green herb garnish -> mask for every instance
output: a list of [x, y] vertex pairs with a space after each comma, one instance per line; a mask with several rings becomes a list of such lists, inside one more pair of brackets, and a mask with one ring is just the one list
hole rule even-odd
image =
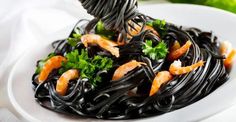
[[166, 45], [163, 41], [158, 43], [156, 46], [153, 46], [152, 41], [150, 40], [146, 40], [146, 42], [143, 47], [143, 50], [142, 50], [144, 54], [151, 58], [152, 60], [156, 60], [165, 58], [168, 52], [168, 49]]
[[77, 44], [81, 39], [81, 37], [82, 35], [78, 33], [75, 33], [71, 36], [73, 37], [70, 37], [67, 39], [68, 43], [72, 46], [76, 46]]
[[62, 66], [59, 71], [59, 74], [61, 74], [66, 71], [70, 69], [78, 69], [80, 73], [80, 77], [83, 78], [88, 78], [91, 83], [95, 86], [97, 86], [97, 83], [100, 82], [101, 82], [101, 77], [98, 75], [96, 75], [98, 71], [108, 70], [112, 67], [112, 63], [113, 63], [112, 59], [111, 59], [107, 57], [103, 57], [98, 55], [91, 58], [88, 56], [88, 52], [85, 50], [81, 50], [80, 54], [78, 50], [75, 50], [69, 53], [65, 56], [67, 58], [67, 62], [63, 62], [62, 65]]
[[152, 23], [154, 28], [157, 28], [161, 30], [165, 30], [166, 28], [166, 21], [164, 20], [155, 19], [157, 20], [153, 21], [153, 23]]
[[163, 37], [167, 32], [167, 27], [166, 22], [167, 21], [163, 20], [155, 19], [157, 20], [147, 22], [147, 25], [152, 27]]
[[103, 23], [104, 22], [99, 21], [96, 26], [95, 33], [100, 35], [109, 39], [113, 39], [111, 38], [114, 37], [115, 33], [114, 31], [108, 30], [106, 29]]
[[40, 73], [46, 61], [52, 57], [55, 56], [55, 53], [50, 53], [46, 59], [40, 60], [37, 66], [35, 73], [38, 74]]

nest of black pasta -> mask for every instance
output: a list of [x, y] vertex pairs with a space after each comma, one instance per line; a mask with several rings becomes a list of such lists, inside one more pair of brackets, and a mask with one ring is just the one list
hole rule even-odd
[[[92, 83], [90, 78], [80, 77], [69, 81], [67, 91], [65, 95], [61, 95], [57, 93], [56, 88], [57, 80], [61, 77], [60, 69], [54, 69], [49, 75], [45, 81], [41, 83], [38, 82], [39, 73], [35, 73], [32, 77], [35, 94], [35, 99], [40, 105], [53, 111], [69, 114], [74, 114], [82, 117], [86, 117], [104, 119], [130, 119], [143, 118], [163, 114], [189, 105], [203, 98], [215, 90], [229, 79], [229, 73], [226, 69], [223, 62], [223, 56], [221, 56], [219, 49], [219, 42], [212, 32], [205, 32], [195, 28], [188, 28], [178, 27], [170, 23], [166, 23], [164, 32], [160, 28], [155, 30], [161, 35], [157, 35], [149, 30], [143, 30], [138, 34], [133, 36], [127, 41], [125, 45], [119, 45], [119, 57], [114, 56], [108, 51], [103, 49], [96, 45], [91, 45], [87, 47], [80, 41], [72, 46], [68, 41], [68, 39], [60, 40], [53, 42], [52, 46], [54, 49], [53, 53], [56, 55], [65, 56], [71, 52], [85, 50], [88, 52], [88, 57], [92, 58], [98, 55], [109, 58], [113, 61], [112, 67], [107, 70], [96, 71], [95, 75], [99, 75], [101, 79], [101, 82], [97, 82], [96, 86]], [[162, 84], [159, 90], [155, 94], [150, 96], [149, 92], [152, 86], [152, 82], [158, 72], [168, 70], [173, 61], [169, 61], [166, 57], [162, 59], [154, 60], [143, 53], [143, 47], [146, 40], [152, 40], [153, 45], [156, 45], [160, 42], [164, 42], [169, 50], [177, 39], [180, 45], [184, 45], [187, 41], [191, 41], [192, 45], [188, 51], [184, 55], [179, 58], [183, 66], [188, 66], [193, 64], [200, 60], [205, 61], [204, 66], [198, 68], [188, 73], [180, 75], [175, 75], [171, 80], [166, 83]], [[147, 64], [137, 67], [130, 71], [121, 78], [117, 80], [111, 80], [116, 69], [132, 59]], [[70, 35], [72, 38], [74, 33], [86, 34], [87, 21], [83, 20], [78, 23]], [[94, 27], [90, 27], [90, 33], [96, 33], [96, 26]], [[119, 34], [116, 32], [112, 38], [118, 38]], [[155, 19], [149, 18], [147, 21], [152, 21]], [[40, 65], [38, 60], [37, 66]], [[80, 24], [85, 21], [85, 24]]]

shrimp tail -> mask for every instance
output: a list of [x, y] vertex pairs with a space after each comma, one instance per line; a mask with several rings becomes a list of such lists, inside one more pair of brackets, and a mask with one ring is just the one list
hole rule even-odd
[[158, 73], [154, 79], [153, 81], [149, 95], [150, 96], [154, 95], [157, 91], [158, 93], [158, 91], [162, 84], [163, 84], [171, 80], [173, 77], [169, 71], [160, 71], [162, 72], [158, 72]]
[[117, 80], [121, 78], [130, 71], [131, 71], [137, 67], [141, 67], [142, 65], [146, 65], [146, 63], [140, 62], [135, 61], [137, 60], [132, 60], [122, 65], [116, 69], [112, 78], [112, 80]]
[[113, 55], [118, 58], [120, 56], [119, 52], [119, 48], [115, 47], [114, 47], [110, 49], [109, 49], [112, 55]]
[[229, 53], [228, 57], [224, 60], [224, 65], [227, 69], [231, 68], [232, 64], [236, 54], [236, 50], [234, 49]]

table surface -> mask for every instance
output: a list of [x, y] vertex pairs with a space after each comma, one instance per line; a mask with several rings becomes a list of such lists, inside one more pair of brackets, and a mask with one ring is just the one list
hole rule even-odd
[[[1, 65], [1, 61], [0, 63], [0, 67], [6, 67], [4, 68], [8, 69], [3, 72], [4, 71], [0, 71], [0, 122], [8, 122], [15, 121], [13, 122], [20, 121], [15, 115], [14, 117], [14, 110], [11, 105], [7, 104], [9, 103], [7, 93], [6, 86], [4, 82], [1, 81], [6, 81], [7, 79], [7, 78], [3, 76], [8, 73], [11, 68], [11, 66], [5, 66]], [[232, 122], [236, 120], [236, 116], [233, 114], [236, 113], [236, 103], [235, 105], [217, 114], [203, 120], [201, 121], [204, 122], [210, 122], [214, 121], [215, 122], [219, 122], [223, 121]], [[141, 1], [140, 4], [145, 4], [162, 3], [169, 3], [168, 1], [164, 0], [149, 0], [145, 1]], [[0, 52], [0, 56], [3, 55], [4, 52], [2, 52], [1, 54]], [[1, 8], [0, 10], [0, 19], [1, 17]], [[2, 6], [0, 4], [0, 8], [4, 5], [2, 3]], [[1, 19], [0, 21], [0, 28], [1, 26]], [[7, 3], [8, 4], [11, 2]], [[28, 0], [24, 0], [26, 1]]]

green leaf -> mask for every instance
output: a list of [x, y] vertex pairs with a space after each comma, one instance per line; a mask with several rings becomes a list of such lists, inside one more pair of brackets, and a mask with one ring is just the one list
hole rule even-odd
[[146, 25], [154, 27], [153, 26], [153, 21], [148, 21], [146, 24]]
[[95, 87], [99, 81], [100, 83], [101, 78], [100, 76], [96, 76], [97, 72], [99, 71], [106, 70], [110, 70], [108, 69], [112, 68], [112, 59], [111, 59], [107, 57], [103, 57], [98, 55], [91, 58], [88, 56], [88, 52], [85, 50], [83, 48], [80, 52], [80, 54], [78, 50], [75, 50], [69, 53], [65, 56], [67, 58], [67, 62], [63, 62], [62, 65], [63, 66], [59, 69], [59, 73], [61, 74], [70, 69], [78, 69], [80, 72], [80, 77], [83, 78], [88, 78], [92, 85], [93, 84]]
[[97, 64], [96, 65], [99, 70], [107, 70], [111, 68], [112, 66], [113, 61], [109, 58], [105, 57], [102, 57], [98, 55], [94, 57], [92, 61], [93, 64]]
[[100, 35], [109, 39], [113, 39], [111, 38], [114, 37], [115, 33], [114, 31], [108, 30], [106, 29], [102, 21], [99, 21], [96, 26], [95, 31], [95, 33]]
[[40, 73], [45, 63], [45, 61], [41, 61], [43, 60], [39, 61], [38, 65], [36, 69], [35, 73], [38, 74]]
[[206, 0], [205, 3], [202, 3], [206, 5], [215, 7], [226, 10], [236, 13], [236, 0]]
[[69, 37], [67, 40], [67, 41], [70, 45], [74, 47], [75, 46], [76, 46], [79, 41], [80, 43], [81, 37], [83, 35], [76, 33], [75, 32], [72, 36], [74, 37]]
[[168, 49], [166, 45], [163, 41], [158, 43], [155, 47], [154, 45], [153, 47], [152, 40], [146, 40], [146, 42], [143, 47], [142, 49], [143, 53], [153, 60], [156, 60], [165, 58], [168, 52]]
[[169, 0], [169, 1], [177, 3], [187, 3], [198, 4], [210, 6], [226, 10], [236, 13], [236, 0]]
[[156, 20], [148, 22], [147, 25], [151, 26], [163, 37], [167, 32], [167, 27], [166, 22], [167, 21], [163, 20], [156, 19]]

